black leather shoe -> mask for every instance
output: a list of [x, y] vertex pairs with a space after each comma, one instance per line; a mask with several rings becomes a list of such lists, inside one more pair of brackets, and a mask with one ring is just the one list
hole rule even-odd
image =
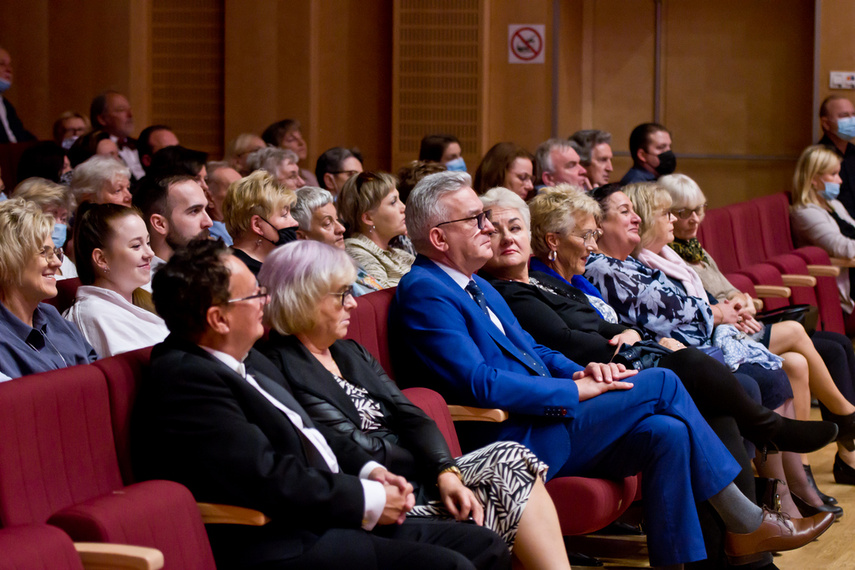
[[802, 499], [791, 491], [790, 492], [793, 501], [800, 513], [804, 517], [810, 517], [822, 512], [827, 512], [835, 514], [835, 520], [839, 519], [843, 514], [843, 508], [836, 505], [826, 505], [824, 504], [818, 507], [810, 504]]
[[831, 413], [825, 406], [819, 406], [823, 420], [835, 423], [839, 429], [837, 440], [843, 447], [849, 451], [855, 450], [855, 413], [847, 415], [839, 415]]
[[[780, 421], [769, 438], [769, 447], [782, 451], [788, 451], [796, 453], [809, 453], [822, 448], [838, 439], [838, 427], [833, 422], [825, 421], [800, 421], [778, 416]], [[763, 448], [762, 443], [758, 447]]]
[[829, 505], [834, 505], [838, 504], [837, 499], [831, 496], [825, 494], [819, 490], [814, 478], [810, 465], [803, 465], [804, 470], [807, 478], [808, 483], [812, 486], [813, 489], [818, 495], [824, 504]]
[[839, 484], [850, 485], [855, 485], [855, 469], [847, 464], [840, 458], [839, 454], [836, 454], [833, 466], [833, 474], [835, 482]]

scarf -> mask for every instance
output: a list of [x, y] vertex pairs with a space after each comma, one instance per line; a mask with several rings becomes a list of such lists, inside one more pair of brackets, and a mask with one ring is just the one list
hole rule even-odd
[[710, 261], [706, 253], [697, 238], [692, 238], [685, 240], [676, 238], [669, 247], [683, 259], [690, 264], [695, 264], [703, 262], [710, 266]]
[[680, 282], [684, 287], [688, 295], [706, 300], [707, 295], [699, 276], [687, 263], [668, 246], [664, 246], [658, 255], [646, 249], [642, 249], [636, 257], [641, 262], [651, 268], [660, 270], [667, 276]]

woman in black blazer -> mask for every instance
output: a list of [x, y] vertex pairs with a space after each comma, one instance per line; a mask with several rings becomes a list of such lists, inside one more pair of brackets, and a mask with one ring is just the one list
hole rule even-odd
[[526, 568], [569, 568], [555, 508], [542, 483], [547, 467], [522, 445], [502, 441], [454, 460], [437, 425], [403, 395], [374, 358], [356, 342], [345, 339], [351, 310], [357, 306], [351, 288], [356, 275], [355, 265], [345, 252], [316, 241], [300, 241], [279, 248], [267, 258], [258, 279], [271, 293], [266, 319], [273, 329], [262, 349], [284, 373], [295, 395], [312, 418], [346, 434], [389, 470], [404, 476], [416, 487], [417, 504], [409, 515], [473, 520], [500, 533]]

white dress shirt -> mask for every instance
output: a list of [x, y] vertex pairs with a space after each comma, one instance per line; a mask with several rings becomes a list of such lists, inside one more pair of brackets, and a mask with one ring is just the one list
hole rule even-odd
[[[145, 176], [145, 172], [141, 164], [138, 151], [126, 146], [119, 149], [119, 156], [129, 169], [133, 177], [137, 180], [139, 180]], [[113, 135], [110, 135], [110, 139], [118, 145], [119, 138]]]
[[9, 143], [14, 143], [18, 142], [14, 134], [8, 121], [7, 111], [3, 99], [2, 95], [0, 95], [0, 124], [4, 129], [7, 135]]
[[[466, 289], [472, 277], [468, 276], [457, 270], [441, 263], [431, 260], [434, 263], [458, 284], [468, 294], [477, 302], [477, 301]], [[501, 322], [492, 310], [487, 306], [488, 313], [491, 320], [499, 329], [505, 335], [505, 331]]]

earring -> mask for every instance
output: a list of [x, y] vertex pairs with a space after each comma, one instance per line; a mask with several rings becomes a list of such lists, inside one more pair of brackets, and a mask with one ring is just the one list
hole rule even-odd
[[556, 260], [557, 256], [557, 252], [554, 250], [550, 250], [547, 256], [548, 261], [554, 262]]
[[257, 247], [261, 245], [262, 243], [262, 239], [260, 238], [258, 238], [256, 242], [256, 245]]
[[109, 266], [104, 268], [104, 273], [107, 274], [109, 274], [110, 270]]
[[370, 231], [373, 232], [375, 231], [375, 227], [373, 224], [370, 228]]

